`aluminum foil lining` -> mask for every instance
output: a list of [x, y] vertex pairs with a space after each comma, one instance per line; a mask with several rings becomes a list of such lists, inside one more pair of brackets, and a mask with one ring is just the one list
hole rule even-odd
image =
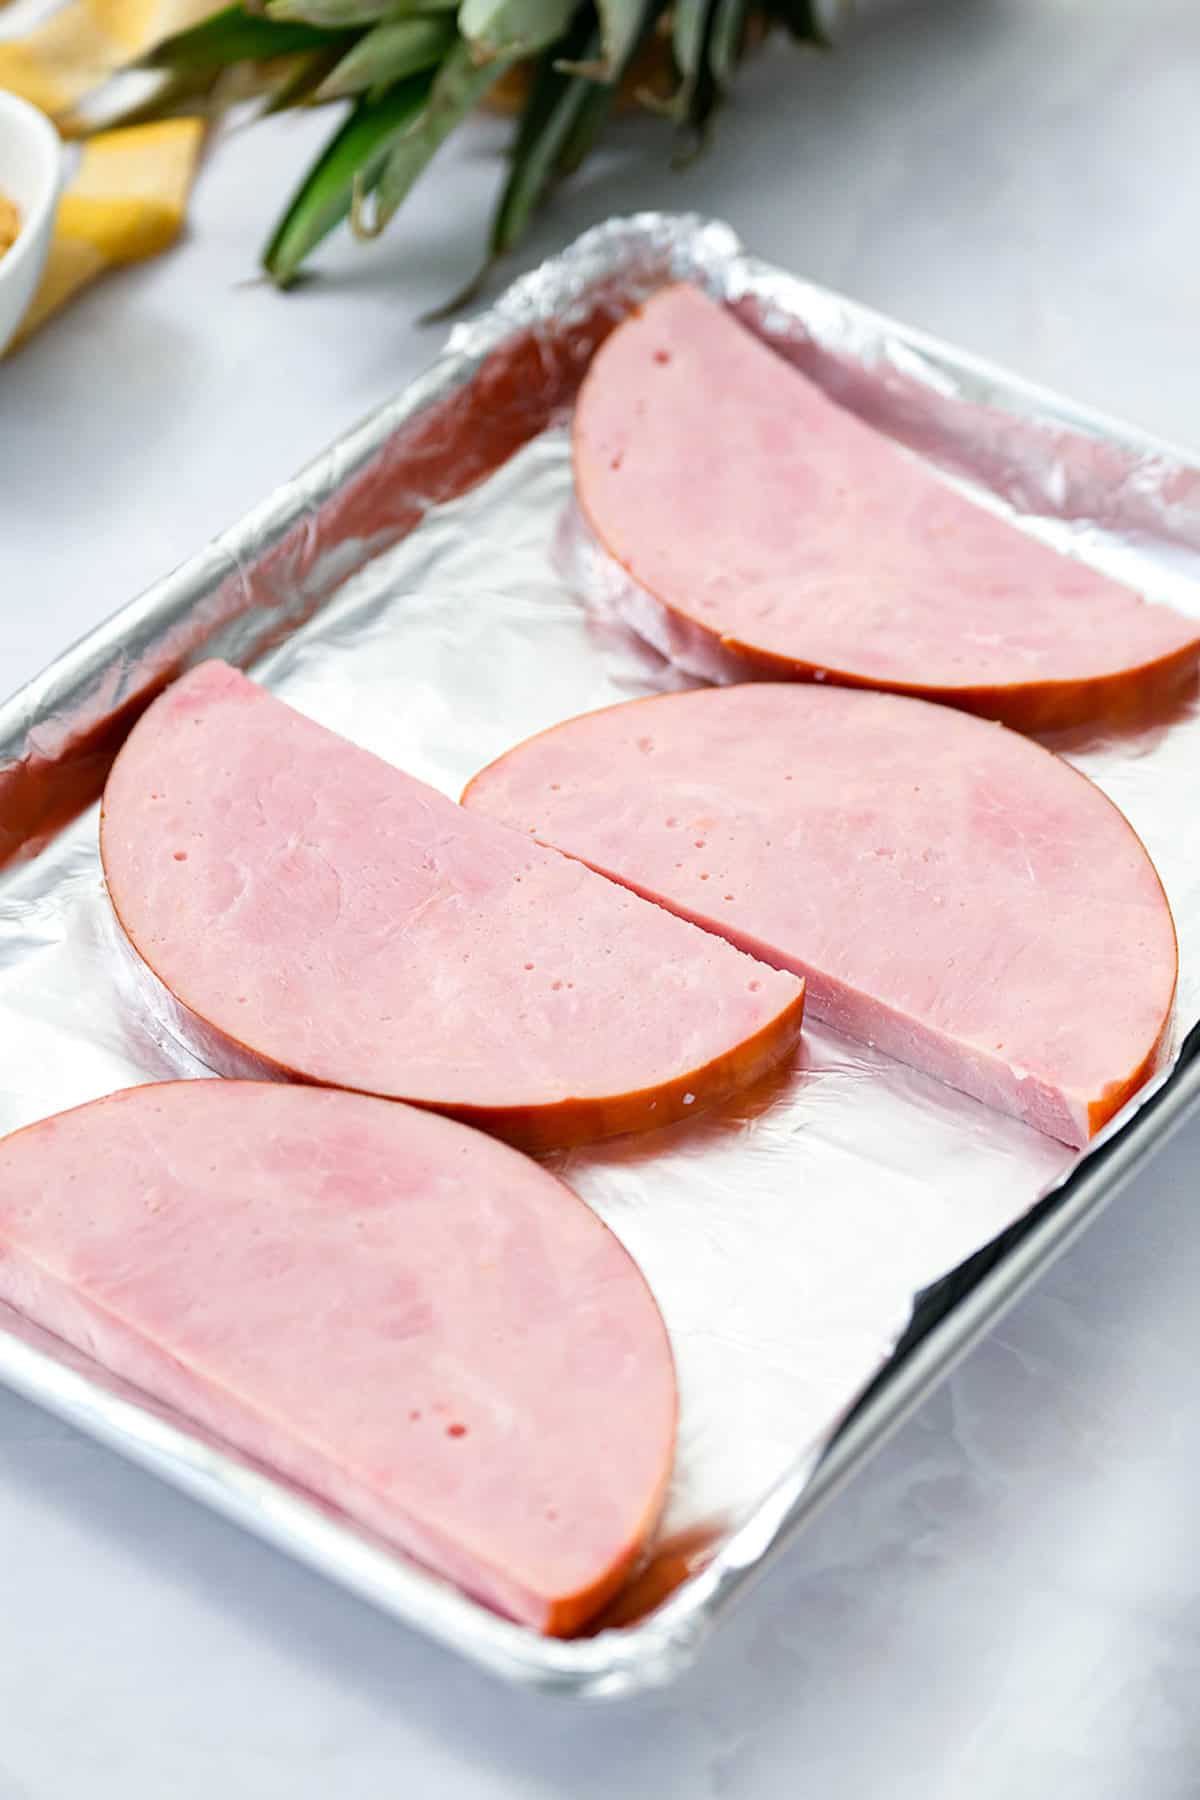
[[[845, 404], [1029, 530], [1200, 619], [1200, 474], [1185, 456], [1089, 417], [832, 295], [747, 259], [724, 227], [652, 217], [606, 225], [520, 283], [493, 312], [457, 331], [435, 370], [202, 556], [90, 639], [4, 710], [0, 807], [21, 829], [0, 888], [0, 1128], [7, 1130], [126, 1084], [210, 1070], [165, 996], [135, 978], [117, 942], [97, 860], [95, 807], [61, 825], [70, 803], [91, 791], [131, 717], [166, 676], [204, 654], [226, 654], [303, 712], [450, 794], [511, 743], [582, 711], [728, 673], [682, 666], [634, 589], [588, 538], [574, 507], [567, 423], [577, 380], [606, 326], [670, 274], [699, 279]], [[1021, 1215], [1076, 1161], [1065, 1147], [813, 1022], [795, 1065], [721, 1110], [666, 1130], [552, 1158], [555, 1167], [616, 1231], [647, 1275], [670, 1329], [682, 1386], [678, 1464], [661, 1533], [720, 1547], [734, 1528], [756, 1518], [763, 1553], [783, 1516], [778, 1495], [798, 1488], [854, 1398], [883, 1365], [911, 1316], [914, 1298]], [[1200, 835], [1194, 828], [1200, 708], [1189, 696], [1170, 718], [1069, 735], [1055, 743], [1127, 813], [1159, 867], [1179, 928], [1182, 967], [1172, 1048], [1200, 1017]], [[418, 1571], [390, 1605], [512, 1673], [623, 1665], [653, 1621], [574, 1646], [514, 1645], [519, 1634]], [[109, 1390], [85, 1371], [73, 1416], [120, 1441]], [[246, 1479], [239, 1461], [208, 1445], [201, 1455], [208, 1483]], [[285, 1486], [256, 1474], [267, 1511]], [[314, 1560], [340, 1573], [338, 1551]]]

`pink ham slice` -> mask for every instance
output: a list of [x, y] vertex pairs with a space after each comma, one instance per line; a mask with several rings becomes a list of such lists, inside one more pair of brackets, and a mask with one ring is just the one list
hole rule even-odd
[[794, 977], [762, 966], [509, 828], [482, 818], [308, 720], [223, 664], [210, 662], [174, 684], [136, 725], [110, 773], [102, 809], [101, 850], [111, 901], [132, 945], [182, 1006], [212, 1066], [229, 1073], [222, 1047], [251, 1052], [256, 1069], [429, 1105], [533, 1148], [561, 1146], [687, 1117], [753, 1081], [792, 1049], [800, 1030], [804, 988]]
[[1087, 1141], [1148, 1075], [1165, 1029], [1176, 985], [1177, 952], [1171, 913], [1154, 867], [1128, 822], [1103, 794], [1068, 764], [1004, 727], [919, 701], [850, 690], [761, 684], [694, 691], [629, 703], [578, 718], [522, 744], [475, 777], [463, 798], [471, 809], [535, 829], [538, 836], [771, 963], [804, 974], [814, 1015], [1075, 1146]]
[[580, 504], [603, 545], [670, 613], [676, 633], [730, 653], [745, 673], [884, 688], [946, 701], [1031, 731], [1160, 701], [1181, 685], [1200, 658], [1200, 626], [1047, 548], [972, 503], [835, 403], [716, 304], [688, 285], [661, 291], [598, 350], [579, 397], [574, 426], [575, 476]]
[[0, 1298], [115, 1373], [336, 1507], [500, 1611], [552, 1635], [573, 1631], [618, 1588], [657, 1516], [671, 1463], [676, 1407], [672, 1360], [662, 1320], [640, 1273], [615, 1237], [559, 1180], [513, 1150], [437, 1115], [356, 1095], [255, 1082], [193, 1081], [130, 1089], [35, 1125], [0, 1142]]

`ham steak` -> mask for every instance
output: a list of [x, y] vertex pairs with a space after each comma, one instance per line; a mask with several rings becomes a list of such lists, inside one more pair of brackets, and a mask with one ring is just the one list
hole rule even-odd
[[246, 1072], [245, 1052], [256, 1070], [412, 1101], [495, 1131], [528, 1149], [562, 1146], [685, 1118], [750, 1083], [790, 1052], [800, 1034], [802, 982], [764, 966], [516, 831], [472, 812], [309, 720], [224, 664], [208, 662], [169, 688], [137, 723], [111, 770], [102, 806], [101, 851], [110, 897], [126, 936], [196, 1027], [206, 1060], [220, 1072]]
[[518, 746], [474, 778], [463, 798], [470, 809], [521, 827], [762, 959], [805, 976], [813, 1015], [1075, 1146], [1084, 1144], [1146, 1078], [1167, 1025], [1176, 981], [1177, 949], [1171, 913], [1155, 869], [1135, 832], [1107, 797], [1065, 761], [1002, 726], [913, 699], [827, 687], [756, 683], [666, 695], [583, 715]]
[[881, 688], [937, 699], [1031, 730], [1056, 727], [1162, 700], [1178, 689], [1200, 661], [1200, 626], [1045, 546], [957, 493], [926, 467], [840, 406], [697, 289], [681, 284], [662, 291], [610, 336], [593, 359], [574, 414], [574, 468], [580, 506], [605, 549], [666, 609], [677, 640], [732, 657], [736, 673]]
[[617, 1590], [655, 1521], [671, 1466], [677, 1403], [665, 1326], [643, 1278], [616, 1238], [561, 1181], [503, 1144], [428, 1112], [357, 1095], [271, 1083], [202, 1080], [132, 1088], [36, 1124], [0, 1142], [0, 1299], [150, 1395], [306, 1489], [503, 1613], [553, 1635], [573, 1631]]

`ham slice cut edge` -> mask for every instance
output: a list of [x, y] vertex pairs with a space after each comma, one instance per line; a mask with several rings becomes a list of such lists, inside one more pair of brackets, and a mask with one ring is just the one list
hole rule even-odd
[[762, 959], [805, 976], [810, 1014], [1076, 1147], [1086, 1144], [1154, 1069], [1170, 1020], [1179, 960], [1173, 920], [1159, 877], [1139, 838], [1117, 807], [1069, 763], [1003, 726], [914, 699], [832, 687], [753, 683], [636, 700], [575, 718], [515, 747], [474, 777], [462, 797], [467, 808], [534, 828], [538, 837]]
[[624, 1582], [658, 1516], [671, 1467], [676, 1423], [675, 1373], [665, 1327], [645, 1280], [613, 1234], [559, 1179], [505, 1145], [435, 1114], [358, 1095], [277, 1084], [197, 1079], [128, 1089], [25, 1128], [0, 1141], [0, 1299], [132, 1384], [339, 1510], [503, 1614], [554, 1636], [576, 1631]]
[[204, 1061], [219, 1072], [274, 1074], [426, 1105], [540, 1151], [688, 1118], [754, 1082], [792, 1051], [802, 1027], [803, 983], [767, 967], [514, 830], [479, 816], [310, 720], [221, 662], [200, 665], [166, 691], [136, 724], [110, 771], [101, 810], [101, 856], [111, 902], [127, 940], [175, 1002]]
[[812, 680], [885, 689], [949, 703], [1033, 732], [1160, 707], [1172, 701], [1200, 663], [1200, 623], [1139, 595], [962, 497], [934, 472], [842, 407], [695, 286], [677, 284], [661, 290], [608, 337], [590, 363], [573, 417], [573, 460], [579, 505], [600, 543], [665, 613], [666, 638], [699, 669], [729, 665], [733, 679]]

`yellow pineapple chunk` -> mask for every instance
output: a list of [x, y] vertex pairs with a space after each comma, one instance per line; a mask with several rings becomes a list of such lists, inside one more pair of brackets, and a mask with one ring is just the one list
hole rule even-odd
[[102, 133], [84, 145], [77, 173], [59, 203], [55, 233], [40, 287], [15, 341], [19, 344], [89, 281], [109, 267], [155, 255], [172, 244], [181, 227], [205, 126], [200, 119], [174, 119]]
[[182, 225], [205, 124], [200, 119], [169, 120], [105, 132], [85, 143], [77, 173], [59, 204], [58, 229], [64, 235], [83, 239], [97, 247], [108, 262], [127, 262], [152, 256], [171, 246]]

